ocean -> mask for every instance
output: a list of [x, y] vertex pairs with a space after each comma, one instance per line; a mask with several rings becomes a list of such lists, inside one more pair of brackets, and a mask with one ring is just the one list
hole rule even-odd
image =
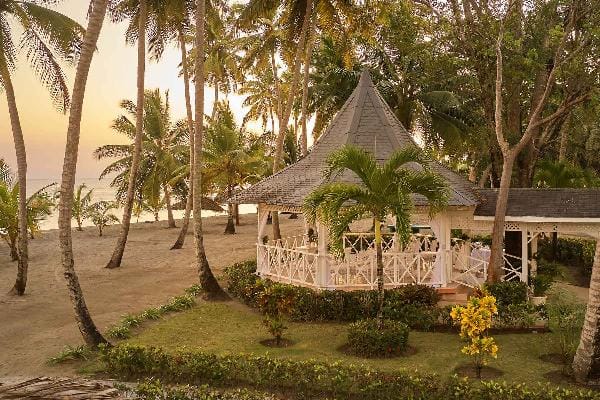
[[[110, 180], [99, 180], [96, 178], [86, 178], [82, 179], [76, 179], [75, 187], [85, 182], [88, 189], [93, 189], [92, 202], [101, 201], [114, 201], [116, 190], [110, 187]], [[58, 189], [60, 183], [60, 179], [53, 180], [51, 179], [28, 179], [27, 184], [27, 191], [29, 196], [45, 186], [55, 183], [57, 184], [48, 190], [51, 192]], [[40, 230], [47, 230], [58, 229], [58, 209], [45, 220], [40, 222]], [[256, 213], [256, 205], [240, 205], [240, 214]], [[132, 222], [137, 222], [154, 221], [154, 215], [146, 212], [140, 216], [139, 221], [134, 217], [132, 217]], [[217, 213], [212, 211], [204, 210], [202, 212], [203, 217], [207, 216], [224, 215], [224, 213]], [[184, 210], [174, 210], [174, 217], [177, 219], [183, 218]], [[165, 209], [159, 213], [160, 220], [167, 220], [167, 210]], [[120, 219], [124, 210], [120, 209], [114, 212]], [[94, 226], [91, 222], [86, 220], [83, 224], [85, 226]], [[72, 226], [76, 226], [75, 220]]]

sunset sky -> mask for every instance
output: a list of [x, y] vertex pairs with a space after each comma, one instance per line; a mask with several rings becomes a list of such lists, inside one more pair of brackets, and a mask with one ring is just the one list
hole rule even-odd
[[[114, 25], [107, 18], [99, 40], [98, 51], [94, 57], [88, 82], [84, 106], [77, 176], [81, 178], [96, 178], [107, 163], [93, 160], [92, 151], [100, 145], [110, 143], [125, 143], [124, 138], [110, 130], [111, 121], [120, 114], [119, 101], [125, 98], [135, 100], [136, 90], [136, 48], [125, 44], [124, 36], [125, 24]], [[13, 79], [28, 155], [28, 177], [33, 178], [58, 178], [61, 174], [67, 123], [67, 117], [54, 109], [49, 95], [33, 73], [22, 54]], [[172, 113], [174, 119], [184, 118], [185, 114], [183, 83], [178, 76], [179, 55], [175, 47], [167, 50], [159, 63], [149, 61], [147, 65], [146, 88], [158, 88], [170, 90]], [[14, 148], [5, 95], [0, 91], [0, 158], [4, 158], [15, 168]], [[86, 26], [85, 18], [88, 2], [80, 0], [65, 0], [55, 8]], [[243, 116], [240, 97], [230, 96], [230, 103], [239, 121]], [[206, 90], [206, 111], [212, 107], [212, 90]], [[67, 66], [66, 71], [71, 89], [74, 69]], [[15, 30], [17, 39], [22, 32]]]

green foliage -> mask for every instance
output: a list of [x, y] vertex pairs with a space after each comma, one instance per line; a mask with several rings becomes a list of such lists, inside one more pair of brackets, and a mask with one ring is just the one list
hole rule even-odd
[[[576, 238], [568, 238], [558, 237], [556, 245], [556, 258], [555, 260], [569, 267], [578, 267], [584, 276], [589, 279], [591, 275], [595, 250], [595, 241]], [[553, 260], [553, 254], [552, 239], [542, 239], [538, 243], [538, 259]]]
[[527, 301], [528, 288], [526, 283], [515, 281], [507, 281], [495, 283], [485, 285], [485, 289], [494, 297], [499, 308], [506, 307], [510, 305], [521, 304], [526, 303]]
[[546, 311], [548, 316], [550, 329], [557, 334], [557, 346], [565, 364], [570, 364], [576, 352], [580, 337], [581, 331], [584, 321], [586, 309], [586, 305], [579, 302], [571, 295], [564, 292], [558, 292], [551, 297], [546, 305]]
[[95, 226], [96, 226], [98, 230], [99, 236], [103, 235], [104, 228], [114, 223], [119, 223], [119, 219], [112, 211], [117, 209], [117, 205], [115, 202], [107, 201], [99, 201], [89, 205], [85, 210], [84, 215], [86, 219], [90, 219]]
[[[293, 306], [290, 312], [290, 318], [295, 321], [335, 321], [352, 322], [367, 318], [375, 318], [377, 311], [377, 290], [339, 291], [317, 291], [307, 288], [283, 284], [276, 284], [278, 286], [285, 286], [294, 295]], [[424, 285], [409, 285], [385, 291], [384, 310], [384, 317], [390, 319], [396, 319], [407, 324], [412, 328], [429, 329], [437, 319], [437, 311], [435, 307], [439, 299], [439, 295], [435, 289]], [[256, 267], [256, 261], [247, 261], [243, 263], [234, 264], [226, 269], [229, 293], [251, 307], [258, 307], [258, 302], [262, 293], [275, 284], [270, 281], [261, 279], [255, 275]]]
[[81, 345], [76, 347], [66, 346], [57, 356], [51, 357], [48, 361], [49, 364], [58, 364], [63, 363], [67, 361], [78, 360], [88, 360], [92, 356], [93, 352], [90, 348], [84, 345]]
[[215, 390], [206, 385], [198, 386], [171, 386], [163, 384], [160, 380], [151, 378], [143, 381], [138, 384], [134, 390], [135, 398], [141, 400], [276, 400], [276, 397], [269, 394], [245, 389], [238, 389], [224, 392]]
[[155, 308], [150, 308], [138, 314], [128, 314], [124, 315], [119, 323], [108, 329], [107, 336], [116, 339], [126, 339], [131, 337], [131, 329], [138, 326], [145, 321], [150, 320], [156, 320], [168, 313], [183, 311], [192, 307], [196, 304], [195, 297], [202, 292], [196, 284], [185, 290], [186, 294], [172, 298], [168, 303]]
[[520, 329], [532, 327], [538, 319], [542, 317], [540, 310], [535, 306], [529, 303], [520, 303], [518, 304], [510, 304], [506, 306], [498, 307], [498, 315], [495, 316], [492, 321], [492, 328], [500, 330], [511, 329]]
[[348, 326], [348, 345], [351, 352], [357, 355], [368, 357], [381, 357], [398, 355], [406, 349], [408, 342], [409, 329], [407, 325], [401, 322], [390, 320], [383, 320], [382, 327], [379, 327], [376, 319], [365, 319], [353, 323]]
[[175, 383], [212, 384], [226, 387], [241, 386], [271, 390], [284, 390], [293, 392], [299, 398], [348, 398], [370, 400], [425, 399], [430, 400], [447, 400], [452, 393], [457, 400], [595, 400], [600, 398], [597, 392], [557, 388], [546, 385], [512, 385], [495, 381], [473, 384], [466, 379], [455, 379], [445, 380], [435, 375], [402, 371], [384, 372], [361, 365], [355, 365], [336, 362], [298, 361], [242, 354], [219, 355], [183, 350], [170, 354], [158, 348], [121, 344], [105, 351], [103, 358], [109, 372], [121, 378], [156, 377]]
[[547, 274], [538, 273], [536, 276], [530, 278], [532, 289], [533, 287], [533, 295], [537, 297], [544, 296], [549, 289], [550, 289], [552, 285], [554, 280], [552, 276]]
[[86, 217], [86, 211], [90, 205], [92, 199], [93, 189], [91, 189], [84, 193], [84, 190], [88, 187], [84, 184], [80, 184], [77, 188], [74, 195], [72, 209], [72, 218], [76, 220], [77, 224], [77, 229], [81, 231], [83, 221]]
[[264, 314], [263, 323], [267, 328], [270, 333], [274, 336], [276, 345], [280, 344], [283, 333], [287, 328], [285, 324], [284, 320], [293, 310], [295, 298], [295, 293], [292, 286], [277, 283], [267, 286], [260, 294], [258, 298], [258, 304], [260, 311]]

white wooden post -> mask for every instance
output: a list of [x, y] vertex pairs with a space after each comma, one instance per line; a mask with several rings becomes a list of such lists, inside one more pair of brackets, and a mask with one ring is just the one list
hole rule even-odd
[[448, 282], [448, 271], [451, 267], [452, 263], [451, 248], [451, 237], [450, 218], [448, 215], [440, 214], [430, 221], [431, 228], [434, 232], [439, 244], [438, 253], [435, 263], [434, 270], [432, 276], [433, 280], [439, 280], [442, 287], [446, 287]]
[[538, 232], [534, 232], [533, 234], [532, 232], [531, 243], [531, 252], [532, 256], [531, 265], [531, 276], [533, 277], [537, 275], [537, 261], [535, 257], [536, 257], [538, 250], [538, 237], [539, 233]]
[[328, 244], [328, 228], [323, 224], [317, 221], [318, 239], [318, 253], [316, 281], [316, 285], [321, 288], [326, 288], [329, 283], [329, 277], [330, 273], [329, 269], [328, 250], [327, 248]]
[[527, 224], [526, 226], [525, 224], [521, 232], [522, 232], [522, 243], [521, 272], [520, 281], [527, 283], [528, 281], [528, 244], [529, 240]]
[[[257, 208], [258, 221], [257, 238], [257, 273], [260, 274], [268, 270], [268, 265], [265, 265], [265, 249], [262, 246], [266, 228], [268, 216], [268, 211], [265, 210], [264, 204], [259, 204]], [[268, 259], [266, 261], [268, 264]]]

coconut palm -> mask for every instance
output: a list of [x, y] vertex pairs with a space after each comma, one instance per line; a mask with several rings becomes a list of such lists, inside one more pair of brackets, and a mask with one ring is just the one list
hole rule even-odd
[[117, 209], [117, 205], [115, 202], [105, 201], [99, 201], [89, 205], [85, 210], [85, 217], [90, 220], [97, 227], [98, 231], [100, 237], [102, 237], [104, 228], [105, 228], [113, 223], [118, 223], [119, 221], [118, 217], [111, 212]]
[[572, 367], [576, 380], [581, 383], [598, 385], [600, 382], [600, 286], [600, 240], [597, 240], [590, 284], [588, 303], [579, 345], [574, 358]]
[[[19, 257], [17, 242], [19, 231], [18, 209], [20, 192], [19, 189], [19, 184], [14, 184], [9, 177], [5, 180], [0, 180], [0, 236], [8, 245], [10, 249], [10, 253], [12, 261], [18, 261]], [[27, 213], [27, 231], [32, 236], [39, 231], [39, 223], [47, 218], [51, 213], [54, 206], [53, 196], [47, 190], [56, 184], [52, 184], [44, 187], [33, 194], [26, 199]]]
[[[372, 155], [365, 150], [349, 145], [329, 155], [325, 178], [329, 179], [350, 171], [359, 178], [360, 184], [329, 182], [316, 189], [305, 199], [303, 210], [309, 223], [314, 223], [317, 219], [328, 226], [331, 242], [334, 249], [341, 251], [342, 243], [342, 236], [351, 222], [367, 217], [372, 218], [375, 229], [375, 242], [377, 265], [378, 307], [377, 320], [381, 328], [383, 321], [384, 279], [383, 269], [381, 225], [389, 214], [395, 218], [397, 231], [405, 244], [410, 236], [410, 216], [413, 205], [411, 197], [414, 193], [427, 198], [432, 213], [444, 207], [447, 201], [447, 189], [444, 179], [430, 170], [429, 161], [417, 147], [407, 148], [397, 151], [382, 165], [378, 164]], [[420, 169], [415, 169], [414, 165], [409, 164], [419, 164]]]
[[[205, 21], [206, 13], [205, 0], [196, 0], [195, 20], [196, 24], [195, 45], [195, 113], [197, 117], [194, 124], [194, 143], [192, 177], [194, 188], [202, 188], [202, 162], [204, 122], [202, 117], [204, 113], [204, 57], [199, 55], [205, 54]], [[200, 286], [208, 299], [223, 299], [228, 297], [219, 284], [211, 271], [206, 254], [203, 241], [201, 202], [202, 196], [201, 190], [193, 190], [194, 230], [196, 265], [198, 271]]]
[[239, 89], [239, 94], [245, 96], [243, 103], [244, 107], [248, 108], [248, 111], [244, 117], [243, 122], [244, 127], [249, 121], [256, 120], [261, 121], [263, 129], [265, 129], [269, 120], [271, 123], [271, 132], [276, 132], [275, 121], [275, 116], [278, 112], [277, 98], [275, 90], [275, 81], [274, 76], [271, 70], [263, 71], [260, 73], [257, 69], [252, 74], [255, 78], [246, 80]]
[[547, 160], [543, 160], [538, 166], [534, 176], [534, 183], [536, 187], [547, 188], [577, 188], [598, 186], [597, 183], [598, 178], [595, 177], [591, 171], [587, 171], [575, 165], [564, 162]]
[[85, 217], [85, 211], [90, 204], [92, 199], [93, 189], [91, 189], [84, 193], [84, 191], [88, 187], [84, 184], [80, 184], [77, 188], [75, 194], [73, 202], [72, 211], [72, 217], [76, 220], [77, 224], [77, 231], [83, 231], [82, 224]]
[[[169, 217], [169, 226], [174, 228], [175, 222], [173, 218], [171, 197], [172, 193], [171, 180], [175, 171], [187, 160], [187, 140], [189, 135], [186, 122], [172, 123], [170, 119], [170, 105], [167, 91], [164, 98], [159, 89], [146, 91], [145, 107], [143, 123], [142, 152], [141, 162], [139, 166], [138, 175], [134, 188], [134, 200], [141, 201], [152, 206], [155, 215], [166, 205]], [[129, 195], [129, 187], [131, 171], [134, 155], [134, 146], [128, 145], [104, 145], [95, 150], [94, 155], [97, 159], [112, 158], [117, 157], [118, 159], [106, 167], [101, 174], [100, 179], [117, 172], [110, 185], [117, 189], [117, 200], [124, 203]], [[114, 130], [134, 140], [137, 134], [135, 125], [130, 118], [137, 117], [137, 106], [131, 101], [125, 100], [120, 105], [126, 114], [120, 116], [114, 121], [112, 126]]]
[[[254, 157], [245, 144], [244, 132], [236, 126], [233, 114], [227, 103], [218, 103], [216, 107], [216, 113], [207, 130], [203, 154], [205, 166], [205, 180], [209, 182], [211, 187], [215, 188], [222, 197], [228, 198], [232, 197], [234, 190], [238, 188], [245, 183], [251, 182], [253, 177], [259, 179], [255, 172], [260, 170], [263, 159]], [[234, 208], [232, 204], [228, 204], [228, 221], [225, 230], [225, 234], [235, 234], [234, 213]]]
[[89, 313], [74, 265], [71, 224], [76, 170], [81, 125], [82, 111], [86, 85], [92, 59], [97, 47], [97, 42], [104, 20], [109, 0], [93, 0], [90, 4], [88, 24], [81, 48], [81, 54], [77, 65], [72, 96], [67, 133], [67, 138], [60, 191], [59, 214], [59, 243], [61, 251], [61, 260], [70, 297], [74, 310], [76, 320], [84, 341], [88, 346], [95, 347], [103, 343], [108, 343], [98, 330]]
[[145, 88], [146, 48], [146, 32], [149, 10], [149, 0], [119, 0], [111, 3], [111, 14], [114, 22], [121, 22], [128, 19], [130, 21], [126, 33], [126, 42], [131, 43], [137, 42], [137, 97], [134, 147], [132, 155], [128, 185], [127, 196], [125, 200], [121, 231], [111, 258], [105, 268], [116, 268], [120, 267], [126, 244], [129, 231], [139, 166], [141, 159], [143, 130]]
[[[27, 280], [28, 254], [26, 188], [27, 167], [26, 150], [17, 104], [15, 90], [12, 83], [12, 77], [17, 61], [17, 47], [24, 50], [35, 74], [39, 77], [42, 84], [48, 89], [54, 104], [58, 110], [63, 111], [69, 108], [70, 97], [61, 62], [72, 63], [78, 55], [84, 30], [78, 23], [64, 15], [44, 6], [52, 2], [42, 2], [30, 0], [5, 0], [0, 3], [0, 88], [4, 90], [7, 101], [17, 161], [17, 177], [20, 191], [19, 216], [19, 261], [17, 278], [11, 293], [18, 295], [24, 295]], [[22, 28], [20, 44], [15, 44], [15, 26]]]

